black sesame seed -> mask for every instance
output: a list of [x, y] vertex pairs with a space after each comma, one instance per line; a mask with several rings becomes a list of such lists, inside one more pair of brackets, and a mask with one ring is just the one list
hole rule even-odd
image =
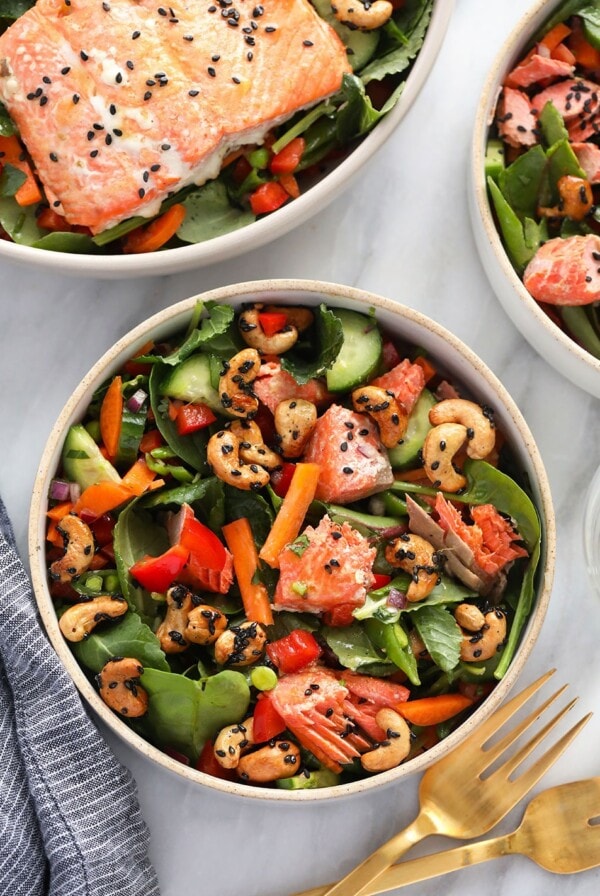
[[207, 69], [208, 74], [212, 77], [216, 77], [216, 71], [214, 67], [213, 66], [209, 66]]
[[98, 156], [99, 152], [100, 151], [96, 149], [90, 152], [90, 157], [95, 158]]
[[265, 27], [265, 32], [270, 33], [272, 33], [276, 31], [277, 30], [275, 26], [270, 26], [270, 25]]
[[191, 97], [195, 97], [199, 95], [200, 91], [196, 89], [192, 89], [188, 91], [188, 95]]
[[51, 84], [52, 83], [51, 78], [47, 76], [43, 76], [42, 79], [43, 83], [47, 84]]
[[171, 146], [170, 144], [165, 143], [161, 145], [161, 149], [164, 151], [166, 151], [170, 150]]
[[141, 32], [137, 30], [136, 30], [132, 33], [131, 38], [132, 40], [136, 40], [137, 39], [141, 36]]
[[63, 75], [67, 75], [70, 71], [70, 66], [65, 66], [65, 67], [61, 69], [61, 74]]
[[113, 103], [109, 106], [109, 110], [110, 114], [114, 116], [116, 113], [116, 107]]
[[140, 188], [138, 191], [138, 196], [139, 194], [140, 199], [144, 198], [145, 194], [145, 190], [144, 188]]
[[146, 91], [143, 97], [144, 101], [146, 101], [150, 100], [152, 96], [152, 92], [150, 91]]
[[122, 73], [119, 72], [115, 77], [115, 80], [118, 84], [122, 83], [123, 78]]
[[40, 99], [40, 106], [42, 106], [46, 105], [48, 101], [48, 97], [44, 95]]
[[79, 102], [80, 98], [78, 94], [74, 94], [72, 98], [72, 100], [73, 104], [77, 104]]
[[80, 57], [82, 60], [83, 61], [88, 61], [89, 57], [88, 54], [84, 53], [86, 52], [82, 50], [80, 52]]
[[58, 157], [56, 153], [55, 152], [51, 152], [49, 155], [50, 160], [53, 162], [58, 162]]
[[232, 76], [232, 82], [236, 84], [240, 84], [241, 82], [240, 78], [236, 76]]
[[310, 47], [314, 45], [312, 41], [307, 39], [305, 40], [303, 40], [303, 45], [306, 47]]
[[107, 134], [105, 137], [105, 144], [107, 145], [111, 145], [112, 143], [112, 139], [113, 139], [111, 134]]
[[353, 473], [353, 469], [351, 467], [347, 466], [342, 468], [344, 469], [342, 470], [344, 474], [351, 474]]
[[150, 171], [154, 173], [160, 170], [161, 167], [160, 164], [155, 164], [150, 167]]
[[122, 136], [123, 132], [121, 129], [116, 128], [114, 129], [113, 130], [113, 134], [118, 137]]

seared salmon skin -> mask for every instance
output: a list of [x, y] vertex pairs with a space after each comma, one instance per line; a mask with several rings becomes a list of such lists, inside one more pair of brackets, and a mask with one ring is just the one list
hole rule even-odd
[[342, 41], [306, 0], [181, 0], [162, 5], [159, 0], [40, 0], [0, 36], [0, 97], [16, 125], [40, 177], [49, 204], [71, 224], [86, 227], [95, 235], [132, 216], [153, 217], [166, 197], [188, 185], [199, 185], [217, 176], [226, 155], [240, 146], [260, 143], [271, 128], [338, 91], [344, 74], [351, 71]]

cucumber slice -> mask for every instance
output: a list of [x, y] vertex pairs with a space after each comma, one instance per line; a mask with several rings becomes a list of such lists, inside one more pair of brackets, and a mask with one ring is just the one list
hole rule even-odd
[[375, 373], [379, 367], [382, 351], [382, 337], [374, 318], [347, 309], [331, 309], [342, 325], [343, 342], [339, 354], [326, 374], [327, 388], [332, 392], [343, 392], [348, 391], [368, 381]]
[[121, 428], [116, 459], [117, 466], [131, 464], [137, 459], [140, 442], [143, 436], [147, 417], [147, 411], [132, 411], [125, 407], [122, 414]]
[[500, 174], [505, 169], [504, 148], [502, 141], [498, 139], [490, 139], [487, 144], [485, 158], [485, 169], [486, 181], [488, 176], [493, 178], [494, 181], [497, 181]]
[[121, 478], [114, 466], [102, 455], [98, 446], [82, 424], [77, 424], [69, 427], [62, 451], [62, 464], [65, 475], [70, 480], [76, 482], [83, 491], [89, 486], [97, 483], [107, 481], [120, 482]]
[[347, 49], [348, 60], [354, 72], [358, 71], [366, 65], [374, 55], [379, 41], [379, 34], [378, 30], [368, 31], [362, 31], [350, 28], [339, 21], [334, 14], [329, 0], [311, 0], [312, 4], [318, 13], [336, 32]]
[[409, 418], [407, 429], [402, 443], [388, 450], [389, 461], [394, 469], [400, 469], [412, 465], [416, 461], [426, 435], [431, 427], [429, 419], [429, 411], [436, 403], [436, 399], [430, 391], [424, 389], [416, 403]]
[[340, 780], [338, 775], [328, 769], [319, 769], [313, 771], [293, 776], [289, 778], [279, 779], [275, 782], [276, 787], [280, 789], [289, 790], [315, 789], [338, 785]]
[[223, 412], [223, 407], [220, 401], [219, 395], [213, 384], [211, 358], [205, 354], [195, 354], [175, 366], [172, 372], [166, 376], [161, 389], [162, 394], [172, 398], [194, 403], [203, 403], [207, 405], [214, 411]]

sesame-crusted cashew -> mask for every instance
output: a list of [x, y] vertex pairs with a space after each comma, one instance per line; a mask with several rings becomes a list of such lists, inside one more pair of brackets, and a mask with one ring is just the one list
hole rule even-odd
[[361, 765], [367, 772], [382, 772], [396, 767], [406, 759], [410, 751], [411, 732], [408, 725], [404, 718], [390, 708], [382, 708], [375, 716], [376, 723], [386, 732], [386, 740], [375, 744], [374, 748], [361, 756]]
[[237, 766], [237, 773], [243, 780], [258, 783], [266, 783], [293, 776], [300, 767], [300, 751], [297, 745], [290, 741], [280, 740], [249, 753], [241, 757]]
[[64, 637], [71, 642], [78, 642], [84, 640], [93, 630], [98, 623], [118, 618], [127, 612], [128, 604], [121, 595], [100, 595], [90, 600], [84, 600], [69, 607], [60, 617], [59, 626]]
[[215, 643], [215, 659], [218, 664], [233, 667], [241, 667], [250, 665], [256, 662], [263, 656], [267, 638], [265, 630], [259, 623], [247, 621], [231, 627], [221, 634]]
[[101, 698], [112, 709], [119, 714], [132, 718], [137, 718], [142, 716], [147, 712], [149, 700], [147, 692], [140, 684], [140, 677], [143, 673], [143, 667], [136, 658], [128, 657], [114, 657], [107, 662], [96, 676], [96, 680]]
[[440, 558], [432, 544], [420, 536], [410, 533], [405, 533], [388, 543], [385, 549], [385, 559], [394, 567], [400, 568], [411, 574], [412, 580], [408, 588], [406, 596], [409, 602], [417, 602], [423, 600], [433, 589], [439, 581], [440, 575]]
[[426, 646], [422, 638], [419, 634], [416, 629], [411, 629], [408, 635], [409, 645], [410, 650], [417, 661], [422, 660], [430, 659], [430, 655]]
[[422, 449], [423, 466], [427, 476], [435, 487], [451, 493], [455, 493], [466, 487], [467, 479], [453, 463], [453, 458], [464, 443], [467, 437], [467, 428], [460, 423], [443, 423], [430, 429], [425, 438]]
[[455, 608], [454, 612], [455, 620], [459, 626], [469, 632], [476, 632], [480, 630], [485, 623], [485, 619], [484, 615], [476, 605], [467, 603], [461, 603]]
[[301, 333], [310, 327], [314, 320], [314, 314], [309, 308], [302, 306], [288, 306], [284, 305], [268, 304], [262, 309], [268, 313], [282, 313], [286, 315], [288, 323], [294, 326]]
[[284, 456], [290, 458], [296, 458], [301, 456], [315, 427], [317, 419], [317, 408], [312, 402], [302, 399], [289, 399], [277, 403], [274, 414], [274, 419], [279, 445]]
[[215, 739], [213, 749], [216, 760], [223, 768], [232, 769], [237, 767], [243, 753], [254, 745], [253, 732], [253, 718], [249, 717], [244, 722], [225, 727], [220, 731]]
[[483, 459], [491, 453], [495, 445], [496, 435], [492, 409], [486, 406], [482, 406], [466, 399], [456, 398], [450, 398], [439, 402], [433, 406], [429, 412], [429, 419], [433, 426], [445, 423], [455, 423], [462, 424], [467, 430], [466, 436], [467, 440], [465, 450], [469, 457], [473, 459]]
[[252, 348], [247, 348], [234, 355], [229, 361], [225, 361], [219, 381], [219, 395], [221, 403], [227, 412], [237, 417], [253, 417], [258, 408], [258, 400], [252, 389], [252, 385], [258, 374], [260, 366], [260, 357], [258, 351]]
[[270, 477], [267, 470], [255, 463], [243, 463], [240, 456], [240, 439], [230, 430], [221, 430], [210, 437], [207, 447], [207, 460], [213, 471], [218, 478], [230, 485], [242, 490], [258, 490], [268, 484]]
[[214, 643], [227, 627], [227, 617], [220, 611], [214, 607], [204, 604], [200, 604], [192, 609], [188, 614], [187, 621], [183, 634], [186, 641], [205, 646]]
[[83, 574], [90, 566], [94, 553], [94, 540], [92, 532], [88, 525], [77, 516], [73, 514], [67, 514], [57, 525], [57, 530], [64, 540], [64, 555], [50, 565], [50, 575], [52, 579], [64, 583], [69, 583], [74, 578]]
[[504, 612], [499, 608], [495, 607], [484, 614], [484, 625], [477, 631], [463, 631], [460, 657], [463, 662], [482, 662], [491, 658], [501, 649], [504, 644], [506, 636], [506, 618]]
[[352, 392], [352, 400], [355, 411], [366, 413], [377, 423], [382, 444], [387, 448], [391, 448], [397, 445], [403, 438], [406, 431], [408, 420], [408, 415], [401, 406], [392, 393], [379, 387], [368, 385], [357, 389]]
[[285, 353], [298, 341], [298, 329], [288, 321], [281, 330], [270, 336], [263, 330], [260, 320], [260, 311], [262, 306], [255, 305], [251, 308], [244, 310], [239, 317], [239, 327], [241, 335], [247, 345], [263, 354], [278, 355]]
[[237, 436], [240, 442], [239, 455], [243, 462], [247, 464], [254, 463], [269, 471], [277, 469], [283, 464], [280, 456], [265, 445], [262, 433], [257, 423], [252, 420], [234, 420], [228, 429]]
[[156, 635], [164, 652], [168, 654], [174, 654], [183, 652], [190, 646], [185, 636], [190, 611], [193, 607], [192, 594], [185, 586], [175, 585], [168, 590], [166, 596], [167, 611], [164, 619], [156, 630]]
[[348, 27], [363, 30], [372, 30], [383, 26], [391, 17], [393, 10], [393, 4], [387, 0], [375, 0], [371, 2], [367, 0], [333, 0], [331, 7], [337, 19]]

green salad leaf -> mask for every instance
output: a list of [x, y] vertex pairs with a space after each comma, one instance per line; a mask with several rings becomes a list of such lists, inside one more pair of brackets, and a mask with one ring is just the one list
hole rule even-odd
[[179, 435], [175, 422], [168, 416], [168, 406], [161, 389], [163, 382], [170, 373], [171, 367], [167, 365], [158, 364], [153, 366], [149, 379], [150, 400], [157, 427], [170, 448], [187, 464], [193, 469], [202, 474], [208, 473], [208, 467], [206, 459], [206, 448], [208, 440], [208, 430], [200, 430], [188, 435]]
[[176, 234], [183, 243], [199, 243], [231, 232], [246, 226], [256, 220], [256, 216], [248, 209], [238, 207], [232, 204], [225, 184], [218, 179], [207, 183], [187, 196], [183, 203], [186, 210], [186, 216]]
[[129, 610], [123, 618], [113, 625], [96, 629], [84, 640], [71, 644], [73, 652], [79, 662], [94, 673], [98, 673], [109, 659], [119, 656], [136, 658], [145, 668], [151, 668], [169, 672], [170, 668], [164, 653], [161, 648], [158, 639], [149, 626], [144, 623], [136, 612]]
[[419, 606], [412, 615], [412, 620], [429, 653], [436, 665], [446, 672], [453, 670], [459, 663], [462, 638], [462, 632], [451, 613], [439, 606]]
[[292, 375], [297, 382], [301, 384], [307, 383], [311, 378], [322, 376], [331, 365], [339, 353], [343, 340], [342, 326], [338, 318], [322, 304], [316, 309], [315, 324], [304, 333], [293, 348], [281, 357], [281, 367]]
[[113, 533], [115, 558], [123, 595], [132, 609], [138, 613], [144, 623], [151, 625], [157, 614], [157, 608], [149, 593], [135, 582], [129, 573], [129, 569], [146, 555], [159, 556], [170, 547], [166, 531], [156, 523], [149, 513], [138, 506], [138, 502], [134, 500], [121, 511]]

